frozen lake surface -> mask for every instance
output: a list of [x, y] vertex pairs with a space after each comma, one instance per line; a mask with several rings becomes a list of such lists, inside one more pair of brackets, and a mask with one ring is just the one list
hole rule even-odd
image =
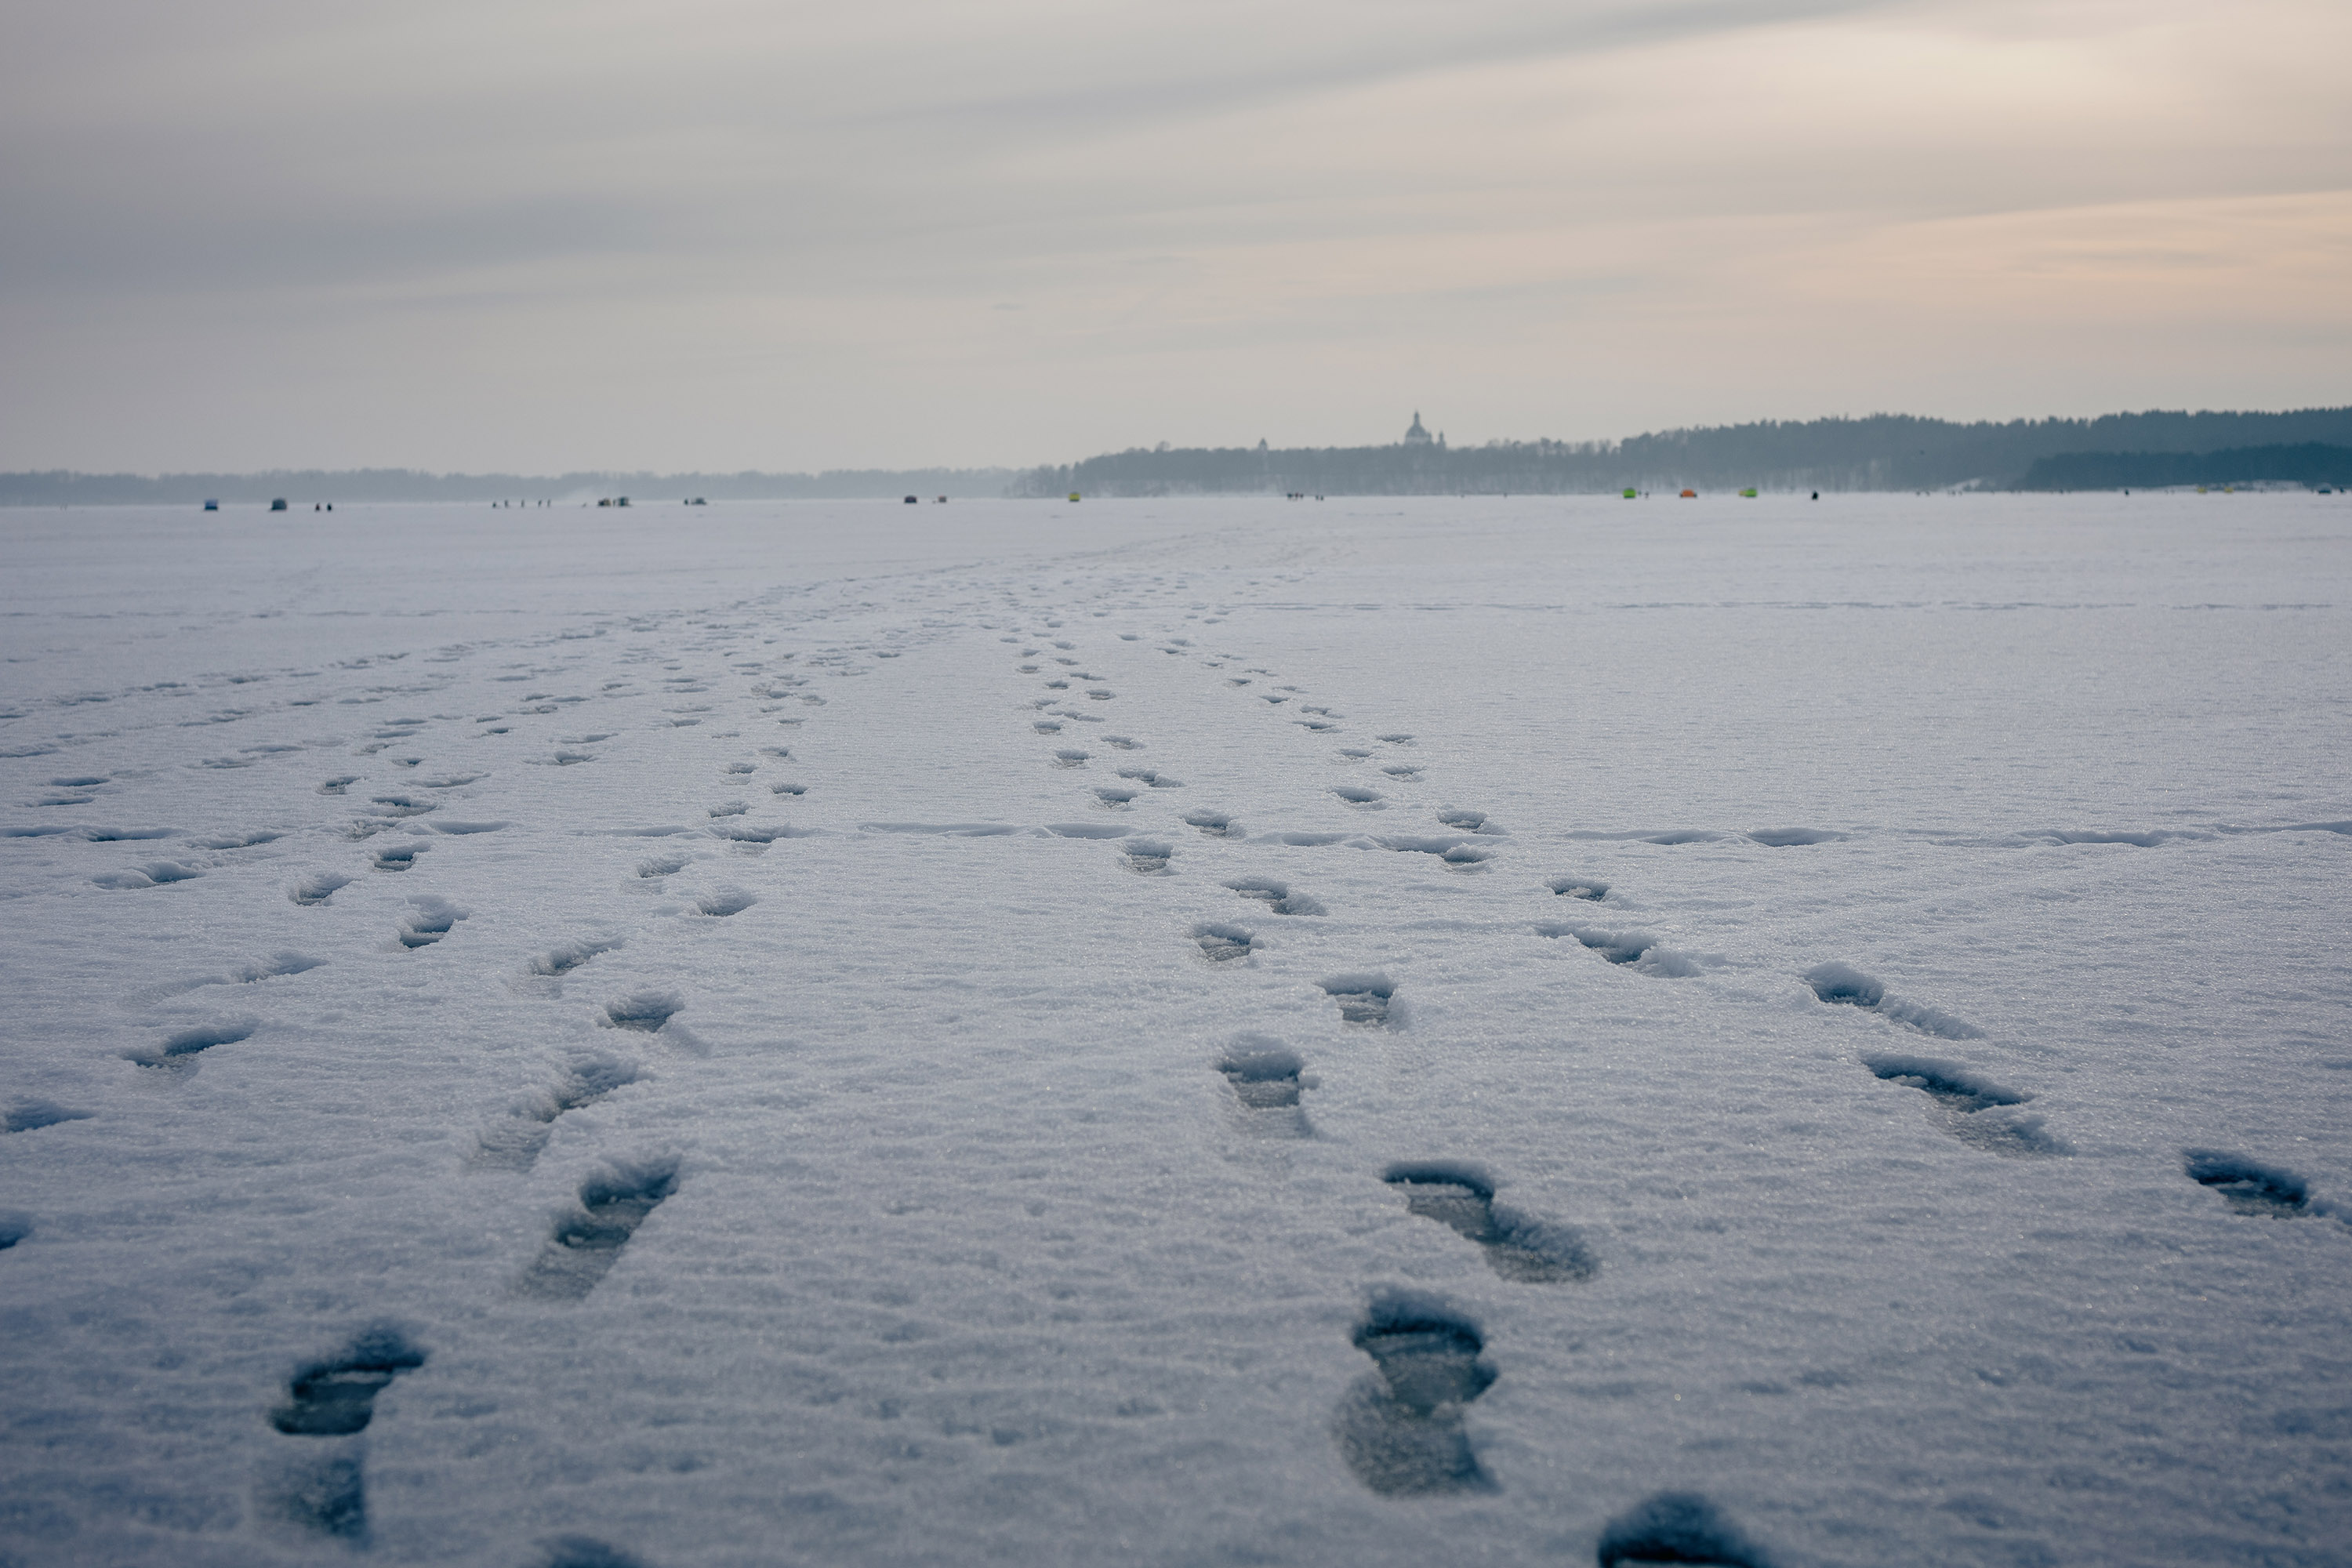
[[1685, 1561], [1798, 1564], [2352, 1563], [2352, 510], [2339, 497], [2175, 496], [1030, 503], [0, 513], [0, 1563], [1392, 1564]]

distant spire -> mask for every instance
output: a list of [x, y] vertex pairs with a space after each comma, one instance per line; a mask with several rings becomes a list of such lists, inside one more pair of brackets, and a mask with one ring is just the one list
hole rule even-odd
[[1432, 445], [1433, 437], [1423, 426], [1419, 412], [1415, 410], [1411, 426], [1403, 437], [1403, 444], [1410, 446]]

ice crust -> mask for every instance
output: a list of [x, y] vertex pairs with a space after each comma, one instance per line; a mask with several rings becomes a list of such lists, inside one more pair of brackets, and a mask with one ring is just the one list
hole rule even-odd
[[96, 509], [0, 517], [0, 1562], [28, 1563], [1100, 1564], [2344, 1563], [2352, 1531], [2352, 997], [2342, 951], [2351, 911], [2352, 507], [2284, 496], [1898, 498], [719, 505], [692, 512], [356, 506], [303, 517]]

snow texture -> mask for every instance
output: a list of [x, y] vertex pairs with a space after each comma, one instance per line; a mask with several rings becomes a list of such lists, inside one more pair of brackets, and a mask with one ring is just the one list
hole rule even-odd
[[1, 1563], [557, 1565], [1600, 1563], [2318, 1565], [2352, 1563], [2352, 512], [2336, 497], [2205, 496], [717, 505], [691, 512], [355, 506], [318, 517], [132, 510], [12, 512], [0, 537], [0, 977]]

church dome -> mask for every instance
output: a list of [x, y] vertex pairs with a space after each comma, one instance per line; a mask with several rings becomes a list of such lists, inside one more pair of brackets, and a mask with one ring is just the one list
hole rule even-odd
[[1402, 438], [1405, 445], [1428, 445], [1433, 443], [1433, 438], [1422, 424], [1419, 413], [1415, 410], [1411, 426]]

